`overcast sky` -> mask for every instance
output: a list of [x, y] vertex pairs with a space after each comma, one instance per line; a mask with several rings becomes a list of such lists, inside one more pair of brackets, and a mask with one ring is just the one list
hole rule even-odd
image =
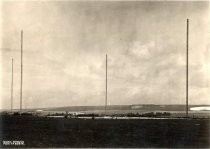
[[14, 107], [19, 109], [20, 89], [20, 32], [22, 29], [24, 33], [23, 58], [23, 108], [49, 107], [91, 105], [104, 105], [105, 101], [105, 55], [108, 54], [108, 105], [125, 104], [185, 104], [185, 95], [186, 47], [186, 19], [190, 18], [189, 39], [189, 104], [210, 104], [210, 47], [208, 42], [209, 38], [209, 2], [71, 2], [65, 1], [59, 2], [47, 1], [37, 2], [1, 2], [0, 36], [1, 40], [0, 75], [1, 84], [0, 93], [0, 108], [10, 108], [11, 70], [11, 58], [14, 58]]

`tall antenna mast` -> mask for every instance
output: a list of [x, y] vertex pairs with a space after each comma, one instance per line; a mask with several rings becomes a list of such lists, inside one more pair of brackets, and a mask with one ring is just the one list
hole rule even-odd
[[107, 53], [106, 56], [106, 88], [105, 101], [105, 114], [106, 116], [107, 106]]
[[12, 60], [12, 68], [11, 81], [11, 113], [13, 109], [13, 57]]
[[21, 76], [20, 89], [20, 112], [22, 112], [22, 89], [23, 75], [23, 32], [21, 29]]
[[187, 19], [187, 30], [186, 35], [187, 33], [186, 42], [186, 117], [188, 117], [188, 47], [189, 33], [189, 19]]

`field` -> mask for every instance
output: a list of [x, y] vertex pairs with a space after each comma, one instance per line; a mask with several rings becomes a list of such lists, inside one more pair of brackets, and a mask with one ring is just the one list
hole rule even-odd
[[2, 141], [22, 140], [24, 141], [25, 145], [20, 147], [143, 147], [149, 147], [184, 148], [182, 147], [195, 148], [210, 147], [210, 133], [209, 129], [210, 123], [210, 119], [135, 119], [125, 120], [105, 119], [76, 119], [54, 118], [50, 118], [27, 116], [8, 116], [0, 116], [1, 123], [0, 128], [1, 147], [14, 147], [12, 146], [3, 146]]

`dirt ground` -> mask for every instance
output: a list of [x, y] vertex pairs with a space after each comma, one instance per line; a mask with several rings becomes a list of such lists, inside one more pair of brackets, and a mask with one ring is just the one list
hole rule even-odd
[[[210, 119], [135, 119], [124, 120], [114, 119], [75, 119], [55, 118], [51, 118], [28, 116], [11, 116], [0, 116], [1, 125], [0, 126], [0, 147], [71, 147], [138, 147], [142, 147], [177, 148], [181, 148], [185, 147], [192, 148], [206, 148], [210, 147]], [[3, 141], [13, 141], [15, 140], [24, 141], [24, 145], [20, 146], [9, 145], [3, 145]]]

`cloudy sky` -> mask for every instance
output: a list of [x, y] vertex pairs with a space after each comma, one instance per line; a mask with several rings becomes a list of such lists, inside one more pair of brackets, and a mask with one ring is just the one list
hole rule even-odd
[[209, 27], [210, 22], [209, 15], [209, 2], [95, 2], [78, 2], [60, 1], [22, 2], [18, 2], [2, 2], [0, 6], [1, 13], [0, 28], [0, 35], [1, 41], [0, 48], [0, 78], [1, 83], [0, 94], [0, 108], [10, 108], [11, 70], [11, 58], [14, 58], [14, 107], [19, 108], [20, 90], [20, 31], [23, 30], [24, 35], [23, 78], [23, 108], [49, 107], [68, 106], [91, 105], [104, 105], [105, 99], [105, 55], [108, 54], [108, 105], [125, 104], [185, 104], [186, 38], [186, 19], [190, 18], [189, 61], [189, 104], [210, 104], [210, 74]]

